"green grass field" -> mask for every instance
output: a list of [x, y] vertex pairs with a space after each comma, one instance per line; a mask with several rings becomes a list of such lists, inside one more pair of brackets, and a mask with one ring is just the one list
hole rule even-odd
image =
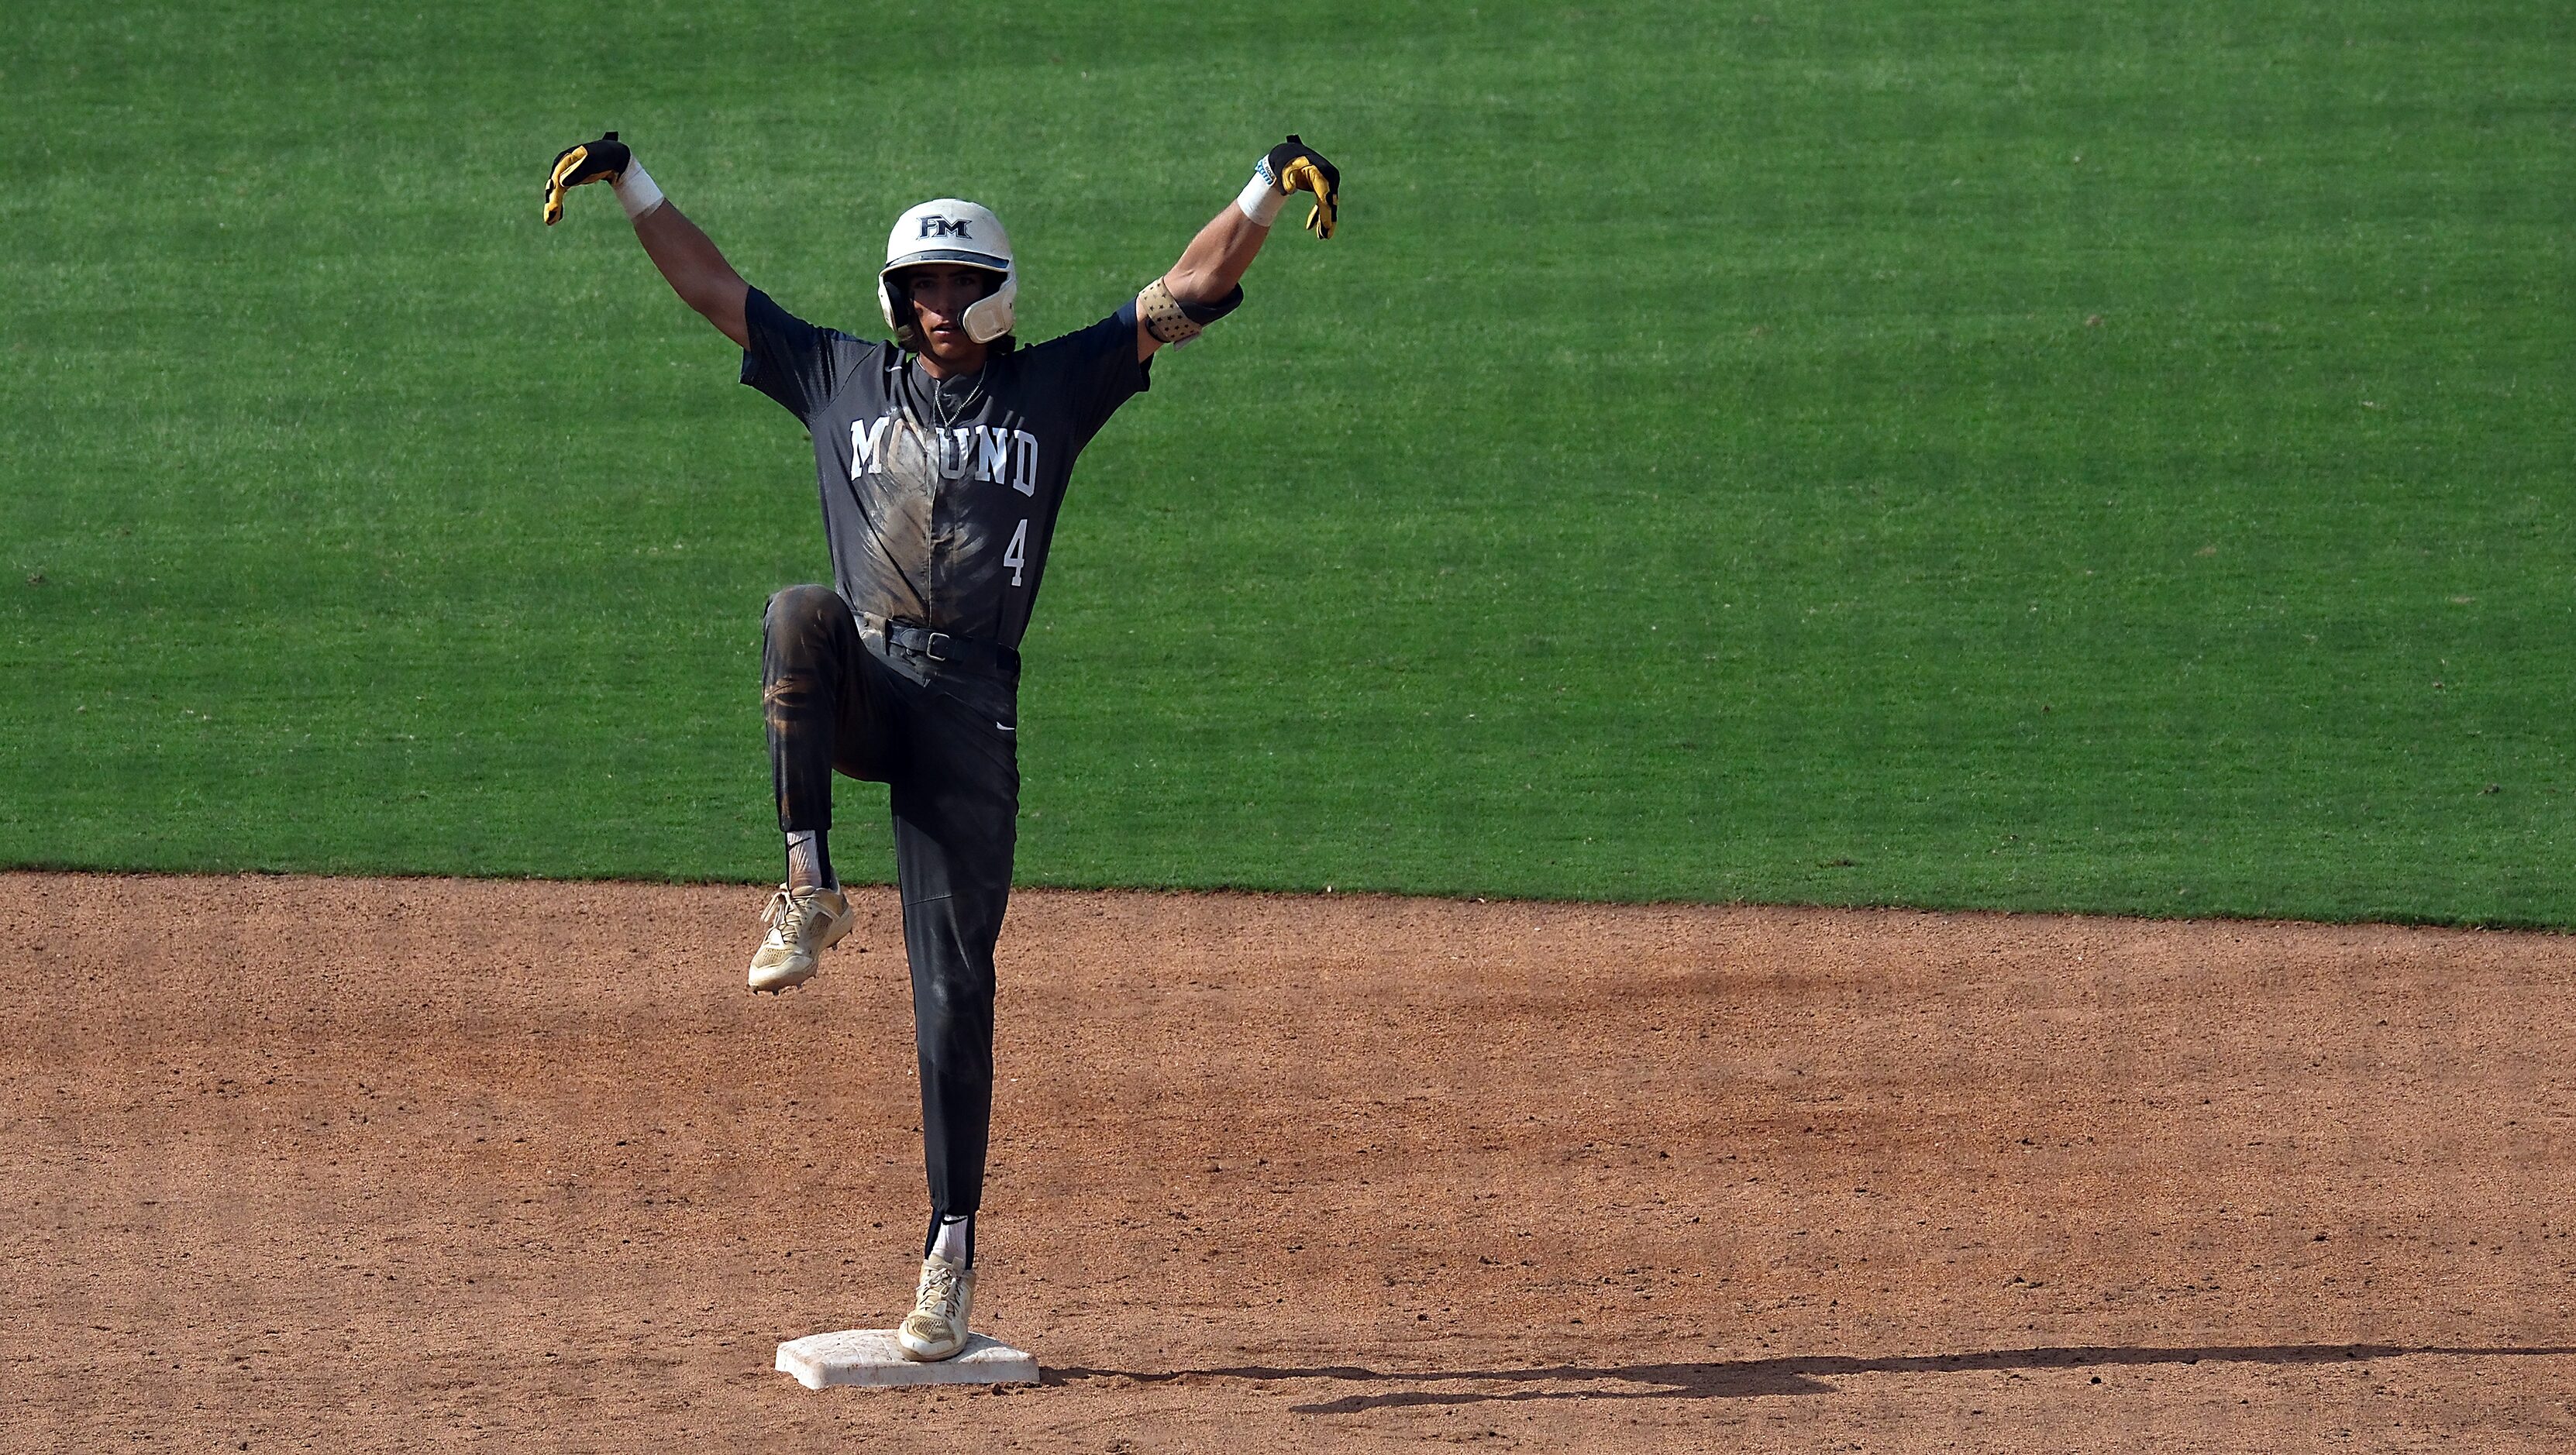
[[[2559, 3], [2039, 5], [1298, 6], [88, 5], [31, 0], [0, 45], [0, 864], [757, 879], [777, 872], [757, 705], [757, 614], [775, 586], [826, 576], [807, 442], [661, 284], [602, 189], [541, 229], [537, 183], [556, 149], [614, 125], [750, 279], [811, 318], [873, 328], [873, 263], [896, 210], [943, 191], [994, 204], [1025, 258], [1024, 337], [1088, 323], [1162, 269], [1280, 131], [1299, 129], [1346, 169], [1345, 231], [1329, 245], [1282, 228], [1234, 320], [1174, 358], [1084, 458], [1058, 539], [1024, 690], [1023, 881], [2576, 923], [2576, 295], [2576, 31]], [[844, 784], [837, 858], [850, 874], [889, 874], [881, 789]]]

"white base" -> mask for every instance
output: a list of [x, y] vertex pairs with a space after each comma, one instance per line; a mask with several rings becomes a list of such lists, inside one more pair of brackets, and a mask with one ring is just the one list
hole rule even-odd
[[1034, 1356], [981, 1334], [972, 1334], [964, 1351], [947, 1360], [926, 1363], [904, 1357], [893, 1330], [849, 1330], [811, 1335], [780, 1344], [774, 1366], [810, 1389], [838, 1386], [880, 1387], [949, 1384], [1034, 1383], [1040, 1377]]

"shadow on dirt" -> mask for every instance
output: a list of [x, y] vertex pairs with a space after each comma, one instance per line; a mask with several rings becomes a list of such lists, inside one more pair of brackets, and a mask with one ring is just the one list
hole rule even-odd
[[2048, 1347], [1953, 1354], [1885, 1357], [1793, 1356], [1716, 1362], [1435, 1371], [1378, 1370], [1360, 1366], [1275, 1367], [1249, 1366], [1161, 1371], [1131, 1371], [1072, 1367], [1046, 1369], [1041, 1381], [1049, 1386], [1113, 1377], [1145, 1382], [1227, 1380], [1268, 1381], [1310, 1380], [1397, 1385], [1481, 1384], [1481, 1389], [1400, 1389], [1291, 1406], [1298, 1413], [1339, 1414], [1385, 1408], [1547, 1400], [1735, 1398], [1832, 1392], [1829, 1376], [2233, 1363], [2296, 1366], [2408, 1357], [2516, 1357], [2576, 1355], [2576, 1346], [2425, 1346], [2333, 1344], [2305, 1345], [2174, 1347]]

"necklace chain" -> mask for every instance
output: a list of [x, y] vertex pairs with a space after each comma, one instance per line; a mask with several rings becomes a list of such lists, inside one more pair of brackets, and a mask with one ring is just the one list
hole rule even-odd
[[[959, 396], [953, 406], [948, 404], [948, 392], [942, 386], [943, 381], [929, 375], [925, 367], [920, 372], [928, 387], [930, 422], [940, 429], [952, 428], [983, 396], [986, 371], [978, 370], [972, 385]], [[907, 406], [912, 403], [907, 390]], [[916, 413], [916, 423], [921, 422]]]

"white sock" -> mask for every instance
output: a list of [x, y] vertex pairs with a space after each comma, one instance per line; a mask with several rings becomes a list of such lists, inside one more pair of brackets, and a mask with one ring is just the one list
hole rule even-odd
[[812, 888], [826, 890], [839, 889], [822, 835], [817, 831], [799, 831], [786, 834], [789, 882], [795, 889]]
[[948, 1262], [962, 1264], [969, 1260], [971, 1215], [963, 1217], [942, 1217], [931, 1251], [932, 1255]]

